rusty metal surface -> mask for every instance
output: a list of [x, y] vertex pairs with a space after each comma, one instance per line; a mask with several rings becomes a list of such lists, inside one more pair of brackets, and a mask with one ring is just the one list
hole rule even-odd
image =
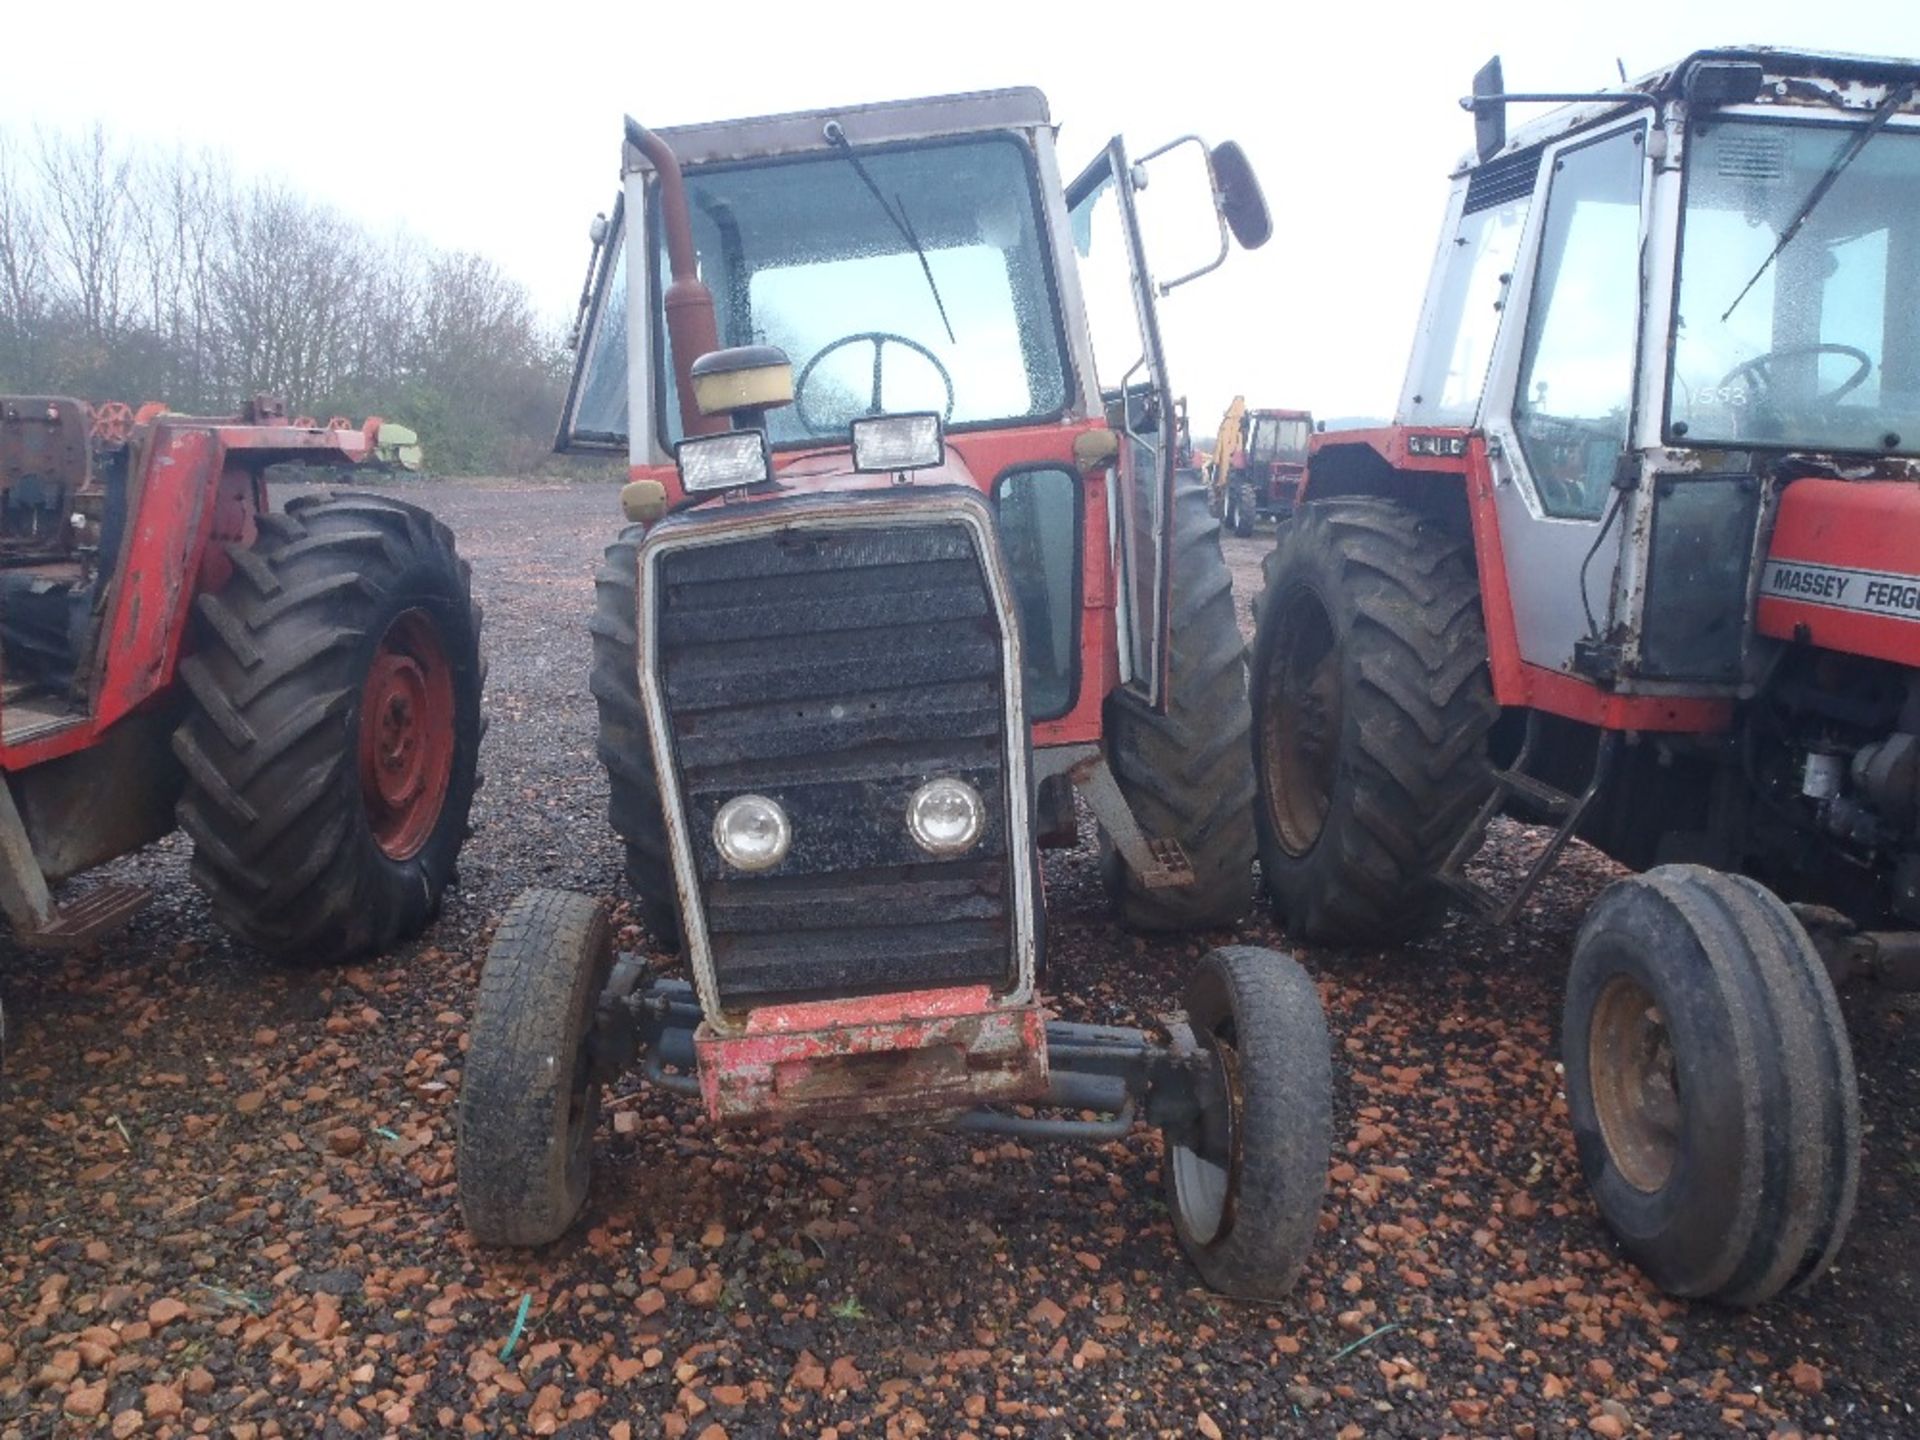
[[709, 1117], [720, 1123], [762, 1117], [811, 1120], [965, 1108], [984, 1103], [1038, 1098], [1047, 1088], [1045, 1013], [1035, 1004], [994, 1006], [983, 986], [757, 1009], [743, 1034], [722, 1036], [703, 1023], [695, 1037], [702, 1097]]

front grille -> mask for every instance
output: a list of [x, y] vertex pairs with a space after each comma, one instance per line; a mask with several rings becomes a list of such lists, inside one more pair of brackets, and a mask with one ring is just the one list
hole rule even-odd
[[[1013, 961], [1005, 780], [1004, 657], [993, 597], [969, 528], [955, 519], [875, 527], [832, 524], [668, 550], [660, 556], [654, 612], [657, 661], [719, 995], [727, 1009], [782, 999], [855, 995], [967, 983], [1009, 984]], [[906, 828], [906, 802], [921, 783], [937, 775], [959, 775], [986, 798], [989, 820], [982, 842], [961, 859], [937, 862], [916, 847]], [[773, 872], [744, 876], [722, 862], [711, 839], [714, 816], [725, 800], [750, 791], [778, 800], [793, 822], [792, 852]]]

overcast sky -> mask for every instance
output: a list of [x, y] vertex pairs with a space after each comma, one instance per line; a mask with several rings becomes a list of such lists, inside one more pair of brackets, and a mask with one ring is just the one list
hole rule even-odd
[[1151, 5], [986, 0], [672, 5], [661, 0], [470, 4], [348, 0], [302, 9], [92, 0], [77, 9], [22, 3], [7, 17], [0, 125], [79, 127], [100, 119], [114, 135], [223, 150], [243, 173], [277, 172], [382, 230], [402, 225], [441, 245], [482, 251], [526, 283], [546, 312], [569, 313], [585, 257], [588, 219], [612, 200], [624, 111], [653, 126], [1010, 85], [1037, 85], [1049, 95], [1069, 176], [1115, 130], [1139, 152], [1184, 131], [1243, 142], [1260, 173], [1279, 226], [1273, 242], [1170, 298], [1164, 309], [1173, 382], [1192, 397], [1196, 431], [1207, 435], [1230, 395], [1332, 415], [1389, 414], [1396, 397], [1452, 166], [1470, 142], [1470, 124], [1455, 102], [1488, 54], [1501, 53], [1510, 89], [1587, 89], [1617, 82], [1616, 58], [1636, 75], [1702, 46], [1753, 43], [1920, 56], [1920, 0], [1665, 0], [1661, 3], [1350, 3], [1294, 7], [1183, 0]]

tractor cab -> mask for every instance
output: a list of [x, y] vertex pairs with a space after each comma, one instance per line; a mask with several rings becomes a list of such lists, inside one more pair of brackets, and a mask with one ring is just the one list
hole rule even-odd
[[[1602, 706], [1567, 684], [1703, 704], [1628, 706], [1655, 728], [1698, 727], [1753, 683], [1767, 659], [1739, 621], [1764, 578], [1774, 524], [1793, 528], [1791, 485], [1807, 476], [1854, 480], [1920, 478], [1920, 134], [1919, 66], [1909, 62], [1748, 49], [1706, 50], [1621, 89], [1571, 96], [1505, 93], [1496, 59], [1474, 79], [1477, 147], [1458, 170], [1391, 440], [1322, 436], [1312, 486], [1318, 494], [1370, 487], [1363, 470], [1459, 468], [1483, 450], [1491, 511], [1511, 600], [1488, 624], [1514, 637], [1501, 695], [1598, 720]], [[1512, 106], [1551, 99], [1565, 105], [1508, 133]], [[1874, 504], [1911, 505], [1920, 491], [1903, 485]]]

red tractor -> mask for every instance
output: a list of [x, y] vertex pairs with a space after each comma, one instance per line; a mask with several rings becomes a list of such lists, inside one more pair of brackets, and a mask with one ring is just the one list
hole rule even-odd
[[315, 962], [380, 950], [420, 929], [434, 911], [465, 837], [481, 728], [480, 615], [449, 531], [421, 508], [376, 494], [300, 494], [272, 513], [265, 477], [270, 465], [417, 462], [415, 436], [395, 424], [292, 421], [273, 402], [255, 401], [240, 418], [204, 419], [61, 398], [0, 396], [0, 814], [0, 904], [20, 945], [80, 945], [129, 917], [148, 897], [142, 888], [110, 884], [56, 897], [58, 883], [181, 827], [193, 842], [192, 871], [222, 924], [255, 950]]
[[[1395, 424], [1315, 436], [1298, 507], [1268, 560], [1252, 676], [1263, 876], [1280, 915], [1298, 933], [1331, 942], [1383, 944], [1416, 932], [1451, 895], [1503, 922], [1575, 835], [1640, 873], [1607, 889], [1584, 922], [1573, 957], [1564, 1009], [1564, 1074], [1578, 1156], [1602, 1214], [1647, 1274], [1669, 1292], [1748, 1306], [1820, 1276], [1842, 1243], [1858, 1183], [1860, 1127], [1852, 1062], [1832, 979], [1860, 970], [1900, 984], [1920, 978], [1920, 287], [1920, 68], [1912, 63], [1735, 48], [1697, 53], [1624, 89], [1579, 96], [1503, 95], [1497, 60], [1475, 77], [1476, 152], [1458, 170]], [[1517, 893], [1487, 896], [1462, 871], [1501, 811], [1552, 829]], [[1538, 99], [1567, 105], [1508, 136], [1504, 107]]]
[[[1019, 89], [651, 132], [628, 121], [621, 205], [599, 222], [561, 446], [627, 455], [629, 528], [607, 549], [592, 626], [602, 754], [641, 916], [684, 967], [674, 976], [612, 951], [605, 905], [584, 897], [532, 891], [504, 919], [484, 968], [460, 1098], [459, 1187], [468, 1230], [485, 1243], [541, 1244], [566, 1230], [584, 1203], [599, 1089], [636, 1061], [655, 1085], [696, 1095], [712, 1122], [917, 1115], [978, 1132], [1112, 1140], [1143, 1118], [1166, 1134], [1165, 1178], [1176, 1231], [1208, 1281], [1234, 1293], [1276, 1295], [1292, 1284], [1315, 1230], [1329, 1150], [1330, 1058], [1317, 991], [1290, 958], [1238, 946], [1211, 952], [1161, 1033], [1054, 1021], [1041, 1003], [1045, 932], [1039, 846], [1075, 843], [1075, 791], [1102, 827], [1108, 884], [1122, 922], [1141, 929], [1223, 929], [1250, 907], [1254, 848], [1243, 645], [1206, 491], [1182, 468], [1154, 301], [1269, 232], [1264, 200], [1238, 147], [1182, 142], [1134, 160], [1117, 138], [1063, 186], [1044, 97]], [[1166, 283], [1150, 276], [1139, 217], [1143, 193], [1179, 194], [1183, 159], [1207, 248]]]
[[1237, 536], [1250, 536], [1257, 520], [1280, 522], [1292, 513], [1306, 463], [1314, 422], [1310, 411], [1272, 408], [1248, 409], [1237, 396], [1222, 421], [1212, 461], [1216, 505], [1225, 525]]

